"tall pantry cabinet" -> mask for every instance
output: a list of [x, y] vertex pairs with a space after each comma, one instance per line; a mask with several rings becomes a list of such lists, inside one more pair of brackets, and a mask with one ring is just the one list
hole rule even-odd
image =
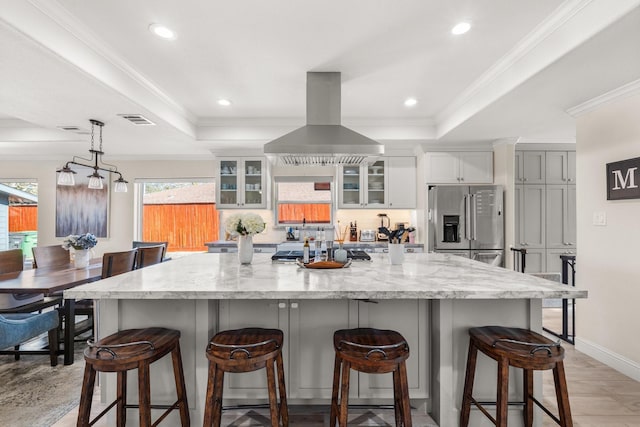
[[527, 249], [526, 264], [526, 273], [545, 272], [561, 272], [560, 255], [576, 255], [576, 197], [575, 174], [575, 151], [549, 150], [516, 150], [515, 157], [515, 246]]

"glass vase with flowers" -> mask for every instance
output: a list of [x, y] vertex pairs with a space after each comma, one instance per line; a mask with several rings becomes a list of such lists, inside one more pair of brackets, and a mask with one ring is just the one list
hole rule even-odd
[[225, 222], [225, 230], [231, 237], [237, 237], [238, 245], [238, 259], [241, 264], [250, 264], [253, 257], [253, 236], [265, 230], [266, 225], [262, 217], [254, 213], [247, 213], [243, 214], [232, 214]]

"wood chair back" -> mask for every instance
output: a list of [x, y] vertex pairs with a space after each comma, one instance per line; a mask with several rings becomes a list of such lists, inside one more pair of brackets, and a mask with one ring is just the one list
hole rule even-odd
[[32, 248], [33, 258], [33, 264], [34, 268], [43, 267], [58, 267], [67, 266], [70, 262], [70, 251], [65, 249], [60, 245], [52, 245], [50, 246], [37, 246]]
[[138, 252], [136, 260], [136, 269], [141, 268], [159, 263], [163, 260], [166, 247], [162, 244], [158, 245], [150, 246], [144, 246], [137, 248]]
[[102, 278], [106, 278], [131, 271], [135, 268], [136, 257], [138, 249], [127, 250], [129, 251], [104, 253], [103, 257], [102, 274]]
[[12, 249], [10, 250], [0, 251], [0, 273], [7, 273], [14, 272], [23, 271], [24, 267], [24, 261], [23, 254], [21, 249]]

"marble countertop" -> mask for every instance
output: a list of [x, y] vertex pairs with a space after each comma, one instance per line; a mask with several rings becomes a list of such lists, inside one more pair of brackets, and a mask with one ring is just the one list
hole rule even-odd
[[[388, 247], [388, 242], [372, 242], [348, 241], [342, 245], [346, 248], [362, 247], [363, 248], [384, 248]], [[263, 247], [274, 248], [282, 244], [298, 244], [302, 245], [304, 241], [298, 240], [300, 241], [287, 241], [278, 243], [270, 242], [253, 242], [253, 247]], [[208, 247], [224, 248], [233, 247], [233, 248], [237, 247], [237, 241], [226, 241], [222, 240], [220, 241], [206, 242], [204, 245]], [[425, 244], [417, 243], [405, 243], [405, 247], [412, 248], [410, 247], [423, 248]]]
[[406, 254], [403, 265], [389, 265], [386, 254], [372, 254], [372, 261], [353, 262], [349, 268], [326, 270], [303, 269], [293, 264], [273, 264], [269, 254], [255, 254], [251, 265], [239, 265], [236, 254], [198, 253], [66, 290], [63, 295], [68, 298], [85, 299], [402, 299], [517, 299], [540, 298], [587, 298], [587, 291], [452, 255], [430, 253]]

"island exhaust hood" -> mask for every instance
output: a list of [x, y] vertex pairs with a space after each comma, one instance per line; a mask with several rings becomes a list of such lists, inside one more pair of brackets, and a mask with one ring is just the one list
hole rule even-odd
[[373, 162], [378, 157], [384, 153], [384, 146], [377, 142], [341, 125], [341, 72], [307, 72], [307, 104], [306, 109], [307, 125], [293, 131], [264, 145], [264, 153], [271, 158], [276, 158], [279, 165], [298, 166], [310, 165], [314, 166], [331, 165], [355, 165]]

